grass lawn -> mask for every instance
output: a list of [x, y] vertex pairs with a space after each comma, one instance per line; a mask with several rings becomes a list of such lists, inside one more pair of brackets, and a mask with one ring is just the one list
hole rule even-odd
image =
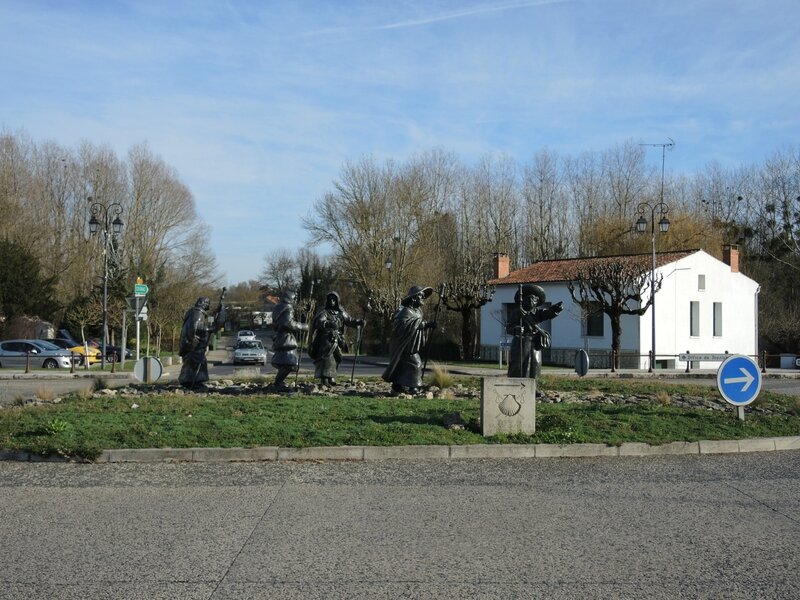
[[[643, 442], [652, 444], [685, 441], [800, 435], [800, 406], [797, 398], [762, 392], [758, 404], [775, 409], [777, 414], [748, 413], [745, 422], [738, 421], [734, 407], [727, 411], [679, 408], [655, 401], [647, 404], [537, 404], [537, 433], [533, 435], [502, 435], [486, 438], [480, 435], [480, 401], [474, 398], [436, 399], [303, 395], [203, 395], [199, 394], [90, 397], [71, 396], [55, 404], [13, 407], [0, 410], [0, 448], [93, 459], [102, 449], [123, 448], [251, 447], [258, 446], [302, 447], [308, 446], [519, 443], [604, 443]], [[579, 380], [544, 376], [540, 382], [544, 389], [591, 393], [666, 394], [716, 395], [715, 389], [698, 386], [667, 386], [656, 381]], [[468, 424], [464, 430], [447, 430], [443, 425], [443, 416], [457, 411]], [[477, 384], [476, 377], [457, 380], [468, 387]]]

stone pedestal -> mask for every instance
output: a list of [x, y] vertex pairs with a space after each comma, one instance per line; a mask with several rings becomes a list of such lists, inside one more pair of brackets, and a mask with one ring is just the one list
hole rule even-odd
[[489, 436], [504, 433], [522, 433], [531, 434], [535, 433], [536, 397], [536, 379], [518, 378], [483, 378], [481, 386], [481, 421], [482, 435]]

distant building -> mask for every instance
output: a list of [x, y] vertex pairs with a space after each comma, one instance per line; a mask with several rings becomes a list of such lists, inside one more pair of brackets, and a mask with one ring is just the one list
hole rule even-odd
[[[677, 368], [684, 365], [677, 360], [680, 353], [709, 354], [733, 353], [753, 356], [757, 355], [759, 285], [739, 271], [739, 255], [737, 246], [725, 246], [722, 262], [702, 250], [657, 253], [656, 273], [663, 276], [662, 286], [656, 294], [656, 368]], [[570, 273], [574, 273], [579, 263], [613, 260], [620, 257], [588, 258], [542, 261], [510, 273], [508, 255], [498, 255], [495, 265], [495, 278], [489, 282], [497, 287], [493, 300], [481, 308], [481, 357], [496, 360], [502, 343], [506, 341], [505, 321], [520, 283], [535, 283], [545, 290], [548, 304], [563, 301], [565, 310], [556, 318], [540, 325], [552, 334], [552, 347], [544, 352], [544, 363], [573, 366], [576, 349], [588, 349], [593, 367], [610, 367], [611, 333], [609, 317], [601, 313], [589, 316], [572, 299], [567, 287]], [[652, 343], [652, 307], [641, 316], [622, 315], [621, 367], [647, 369]], [[718, 361], [691, 365], [695, 368], [716, 368]], [[641, 255], [650, 265], [652, 255]]]

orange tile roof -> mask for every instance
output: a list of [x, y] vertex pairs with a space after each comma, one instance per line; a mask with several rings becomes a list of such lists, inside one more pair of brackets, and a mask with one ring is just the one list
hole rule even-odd
[[[560, 282], [574, 279], [576, 273], [579, 269], [598, 262], [618, 262], [622, 261], [640, 263], [646, 267], [650, 267], [652, 263], [652, 253], [643, 254], [621, 255], [600, 257], [565, 259], [540, 261], [529, 266], [512, 272], [506, 278], [488, 280], [487, 284], [496, 285], [527, 283]], [[698, 251], [697, 249], [656, 253], [656, 267], [660, 267], [686, 257]]]

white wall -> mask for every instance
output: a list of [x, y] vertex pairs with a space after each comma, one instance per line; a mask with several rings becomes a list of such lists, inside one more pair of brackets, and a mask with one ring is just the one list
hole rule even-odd
[[[553, 348], [584, 348], [585, 341], [582, 335], [581, 309], [572, 299], [565, 283], [538, 283], [545, 290], [547, 303], [563, 301], [564, 309], [560, 315], [550, 321]], [[498, 320], [502, 314], [502, 304], [513, 303], [518, 286], [513, 284], [505, 286], [497, 286], [495, 294], [491, 302], [482, 307], [480, 340], [482, 345], [498, 345], [505, 330]], [[639, 342], [639, 318], [632, 316], [623, 316], [621, 347], [625, 350], [637, 350]], [[604, 315], [604, 335], [600, 337], [587, 337], [589, 349], [611, 350], [611, 327], [609, 318]]]
[[[658, 269], [664, 276], [661, 290], [656, 294], [656, 351], [658, 355], [675, 355], [686, 352], [706, 354], [727, 352], [755, 356], [757, 352], [757, 299], [758, 283], [740, 273], [733, 273], [729, 266], [701, 250], [687, 257]], [[646, 351], [651, 347], [651, 330], [652, 308], [642, 317], [641, 346]], [[690, 336], [690, 304], [693, 300], [699, 303], [699, 336]], [[715, 302], [722, 303], [722, 336], [713, 336], [713, 306]], [[705, 291], [698, 288], [698, 275], [705, 275]], [[720, 362], [701, 363], [700, 368], [715, 368]]]
[[[686, 352], [705, 354], [729, 352], [755, 356], [757, 349], [757, 300], [758, 284], [741, 273], [732, 273], [729, 266], [703, 251], [699, 251], [657, 270], [664, 275], [662, 286], [656, 297], [656, 353], [663, 359], [677, 360], [677, 355]], [[552, 344], [554, 348], [584, 348], [584, 339], [581, 333], [581, 310], [573, 301], [565, 283], [539, 283], [546, 293], [548, 302], [564, 301], [564, 311], [551, 322]], [[499, 321], [503, 303], [512, 303], [518, 285], [498, 285], [493, 300], [482, 308], [480, 340], [482, 345], [498, 345], [505, 331]], [[648, 368], [647, 354], [651, 348], [651, 330], [652, 308], [642, 316], [622, 316], [622, 351], [638, 351], [642, 356], [639, 362], [640, 368]], [[604, 316], [604, 336], [588, 338], [589, 349], [611, 350], [611, 330], [609, 317]], [[700, 336], [690, 337], [690, 301], [699, 301], [700, 319]], [[713, 336], [713, 302], [722, 303], [722, 337]], [[698, 277], [705, 274], [705, 291], [698, 290]], [[715, 368], [717, 363], [700, 363], [700, 368]], [[676, 362], [677, 369], [686, 365]]]

